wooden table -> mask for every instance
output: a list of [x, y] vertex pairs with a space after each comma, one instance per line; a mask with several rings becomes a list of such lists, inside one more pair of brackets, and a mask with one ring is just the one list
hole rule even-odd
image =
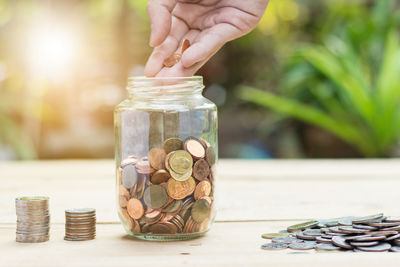
[[[365, 215], [381, 212], [391, 215], [400, 215], [400, 160], [274, 160], [266, 161], [220, 160], [217, 189], [218, 215], [212, 230], [204, 237], [193, 240], [167, 243], [136, 240], [126, 235], [117, 219], [114, 189], [114, 164], [112, 160], [77, 161], [1, 162], [0, 167], [0, 266], [103, 266], [186, 265], [195, 266], [236, 265], [251, 266], [255, 265], [270, 266], [400, 266], [400, 253], [335, 253], [261, 250], [259, 246], [267, 241], [260, 238], [262, 233], [279, 231], [296, 222], [314, 218], [326, 218], [350, 215]], [[15, 243], [15, 212], [14, 199], [17, 195], [49, 195], [52, 220], [50, 242], [34, 244]], [[92, 207], [97, 209], [97, 238], [91, 241], [79, 242], [64, 241], [64, 209], [71, 207]]]

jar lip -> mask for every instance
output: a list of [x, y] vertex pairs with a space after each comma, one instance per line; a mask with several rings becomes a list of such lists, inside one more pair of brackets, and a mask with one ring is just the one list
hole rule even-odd
[[203, 82], [203, 76], [177, 77], [155, 77], [135, 76], [128, 78], [128, 83], [127, 90], [131, 96], [145, 96], [176, 95], [180, 95], [201, 93], [204, 87]]
[[194, 81], [201, 82], [202, 84], [203, 78], [204, 77], [197, 75], [196, 76], [180, 77], [157, 77], [137, 76], [132, 76], [128, 78], [128, 82], [131, 83], [148, 83], [160, 81], [175, 81], [179, 82]]

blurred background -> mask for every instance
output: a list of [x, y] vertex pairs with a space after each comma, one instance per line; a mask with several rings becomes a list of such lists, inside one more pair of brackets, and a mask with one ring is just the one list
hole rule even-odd
[[[400, 48], [399, 35], [400, 13], [398, 1], [382, 0], [272, 0], [263, 19], [253, 32], [228, 44], [200, 70], [199, 75], [204, 75], [206, 87], [205, 96], [215, 102], [219, 109], [219, 144], [220, 157], [239, 158], [336, 158], [359, 157], [395, 157], [400, 155]], [[149, 24], [145, 10], [147, 0], [0, 0], [0, 159], [112, 158], [114, 152], [113, 121], [113, 109], [126, 95], [125, 89], [127, 77], [142, 74], [144, 65], [151, 50], [148, 45]]]

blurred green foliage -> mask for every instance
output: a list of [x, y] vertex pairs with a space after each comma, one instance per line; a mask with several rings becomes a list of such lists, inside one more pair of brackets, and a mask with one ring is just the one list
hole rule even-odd
[[284, 61], [282, 75], [278, 85], [283, 96], [249, 86], [241, 86], [238, 92], [240, 98], [274, 110], [327, 130], [358, 149], [364, 156], [373, 157], [391, 155], [393, 147], [399, 140], [400, 136], [400, 45], [398, 27], [400, 23], [400, 12], [395, 1], [388, 0], [374, 1], [373, 5], [360, 5], [357, 1], [353, 4], [339, 1], [329, 9], [312, 41], [292, 43], [293, 53]]

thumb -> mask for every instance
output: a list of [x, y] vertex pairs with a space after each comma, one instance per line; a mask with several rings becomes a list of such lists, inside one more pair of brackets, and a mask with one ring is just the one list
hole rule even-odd
[[165, 40], [169, 33], [171, 26], [171, 13], [175, 6], [178, 0], [150, 0], [147, 5], [147, 12], [150, 20], [151, 28], [150, 42], [150, 46], [155, 47], [161, 44]]

